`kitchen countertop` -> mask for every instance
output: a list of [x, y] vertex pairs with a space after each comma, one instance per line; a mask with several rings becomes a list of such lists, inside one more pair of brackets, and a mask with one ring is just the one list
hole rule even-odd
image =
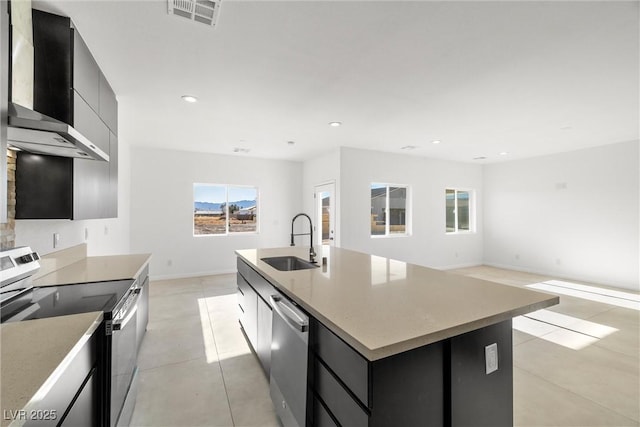
[[559, 297], [548, 294], [496, 283], [335, 247], [323, 247], [316, 260], [321, 264], [323, 256], [328, 258], [326, 267], [286, 272], [277, 270], [260, 259], [266, 257], [294, 255], [307, 261], [309, 247], [288, 247], [281, 248], [237, 250], [236, 254], [259, 272], [282, 292], [330, 329], [369, 360], [376, 360], [468, 332], [559, 303]]
[[120, 280], [136, 278], [141, 272], [143, 268], [151, 259], [151, 254], [133, 254], [131, 255], [95, 256], [87, 257], [43, 276], [39, 277], [33, 281], [33, 285], [39, 287], [69, 284]]
[[40, 393], [45, 393], [53, 383], [58, 373], [65, 369], [77, 352], [99, 326], [103, 318], [103, 312], [92, 312], [72, 315], [2, 324], [0, 326], [1, 357], [0, 366], [1, 385], [0, 390], [1, 403], [3, 416], [1, 426], [6, 427], [11, 421], [7, 415], [10, 410], [15, 411], [28, 408], [29, 403]]

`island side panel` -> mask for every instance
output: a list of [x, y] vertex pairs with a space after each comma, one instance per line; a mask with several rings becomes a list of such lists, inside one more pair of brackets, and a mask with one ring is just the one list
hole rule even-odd
[[445, 426], [444, 402], [445, 400], [443, 383], [444, 343], [438, 342], [429, 345], [372, 362], [372, 405], [370, 423], [370, 427], [383, 427], [400, 425], [407, 426]]
[[[513, 425], [513, 396], [512, 321], [508, 320], [451, 338], [448, 343], [450, 365], [444, 369], [450, 374], [450, 401], [446, 404], [450, 406], [450, 425], [454, 427], [459, 426], [485, 426], [496, 427]], [[485, 348], [496, 342], [498, 353], [498, 369], [488, 374], [486, 372]]]

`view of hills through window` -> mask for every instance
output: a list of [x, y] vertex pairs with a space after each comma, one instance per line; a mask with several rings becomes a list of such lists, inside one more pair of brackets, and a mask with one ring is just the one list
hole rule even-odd
[[208, 184], [196, 184], [194, 186], [194, 235], [222, 235], [234, 233], [258, 232], [258, 189], [254, 187]]

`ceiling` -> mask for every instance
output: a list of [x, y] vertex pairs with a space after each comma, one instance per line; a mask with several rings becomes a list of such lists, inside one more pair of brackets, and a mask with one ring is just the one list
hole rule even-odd
[[[71, 16], [119, 97], [119, 136], [131, 145], [268, 158], [304, 160], [340, 146], [355, 147], [468, 162], [498, 162], [639, 139], [639, 2], [635, 2], [413, 1], [223, 1], [215, 28], [167, 14], [167, 1], [77, 1], [35, 2], [33, 6]], [[182, 101], [180, 96], [189, 94], [199, 98], [195, 105]], [[248, 153], [234, 153], [234, 148], [248, 148]], [[341, 127], [329, 127], [331, 121], [343, 122]]]

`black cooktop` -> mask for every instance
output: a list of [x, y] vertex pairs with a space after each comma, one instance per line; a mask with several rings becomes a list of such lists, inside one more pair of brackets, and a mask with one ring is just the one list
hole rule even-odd
[[0, 319], [2, 323], [44, 318], [96, 311], [104, 311], [106, 320], [111, 318], [111, 313], [127, 293], [134, 281], [130, 280], [88, 283], [35, 288], [11, 300], [0, 309]]

